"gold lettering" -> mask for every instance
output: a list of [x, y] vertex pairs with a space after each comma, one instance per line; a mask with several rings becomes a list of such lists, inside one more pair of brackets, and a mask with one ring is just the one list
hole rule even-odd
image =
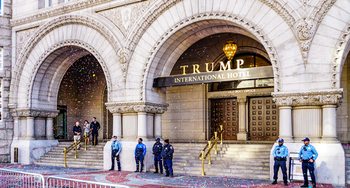
[[188, 65], [183, 65], [185, 66], [181, 66], [179, 67], [183, 69], [183, 74], [181, 75], [186, 75], [186, 68], [188, 68]]
[[222, 71], [231, 70], [231, 61], [228, 61], [225, 66], [224, 62], [220, 62], [220, 70], [218, 71]]
[[193, 67], [193, 74], [201, 73], [200, 72], [199, 70], [198, 70], [200, 66], [198, 65], [200, 64], [194, 64]]
[[216, 79], [217, 79], [216, 75], [212, 75], [213, 78]]
[[193, 80], [196, 81], [198, 80], [197, 77], [193, 77]]
[[189, 77], [189, 82], [190, 82], [194, 81], [191, 79], [194, 77]]
[[214, 62], [210, 63], [212, 64], [212, 67], [210, 71], [209, 68], [209, 63], [205, 63], [206, 65], [206, 72], [212, 72], [214, 68]]
[[175, 78], [174, 82], [177, 83], [181, 82], [182, 81], [178, 78]]

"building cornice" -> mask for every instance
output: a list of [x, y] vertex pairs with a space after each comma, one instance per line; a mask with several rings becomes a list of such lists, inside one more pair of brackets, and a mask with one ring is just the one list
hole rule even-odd
[[44, 117], [53, 118], [57, 116], [59, 112], [59, 110], [46, 110], [28, 109], [16, 109], [12, 108], [11, 111], [11, 115], [14, 117]]
[[155, 113], [160, 114], [164, 113], [169, 105], [167, 104], [162, 104], [147, 102], [134, 102], [120, 103], [116, 103], [110, 102], [112, 103], [106, 103], [107, 109], [112, 113], [135, 113], [140, 112]]
[[339, 106], [341, 104], [341, 100], [343, 96], [343, 89], [336, 89], [332, 90], [313, 91], [307, 92], [276, 92], [272, 93], [273, 99], [279, 107], [280, 106], [316, 106], [331, 105], [335, 105]]

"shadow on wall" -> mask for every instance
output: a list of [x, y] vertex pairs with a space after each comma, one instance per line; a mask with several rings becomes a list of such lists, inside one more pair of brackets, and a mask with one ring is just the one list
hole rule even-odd
[[318, 179], [319, 180], [321, 180], [322, 179], [324, 183], [331, 183], [332, 177], [333, 175], [331, 171], [327, 166], [327, 163], [324, 161], [322, 161], [319, 167], [317, 167], [315, 171], [316, 177], [316, 183]]

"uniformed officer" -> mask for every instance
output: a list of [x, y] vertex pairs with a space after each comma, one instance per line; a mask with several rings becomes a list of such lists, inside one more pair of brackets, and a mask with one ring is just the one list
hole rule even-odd
[[164, 161], [164, 167], [166, 171], [166, 177], [173, 177], [172, 161], [174, 149], [169, 143], [169, 139], [166, 139], [164, 142], [164, 147], [162, 151], [161, 156], [163, 157]]
[[[144, 166], [143, 159], [144, 161], [144, 157], [146, 153], [146, 145], [142, 143], [143, 139], [141, 138], [139, 138], [138, 143], [135, 149], [135, 154], [136, 166], [136, 170], [135, 172], [140, 172], [140, 174], [142, 171]], [[139, 170], [139, 163], [141, 163], [141, 167], [140, 171]]]
[[273, 153], [274, 159], [275, 161], [274, 166], [274, 170], [273, 183], [271, 184], [277, 184], [278, 174], [279, 167], [281, 167], [283, 175], [284, 185], [288, 187], [286, 167], [286, 162], [288, 155], [288, 149], [287, 147], [283, 145], [284, 141], [283, 139], [279, 139], [278, 142], [278, 146], [275, 147]]
[[119, 142], [117, 140], [117, 136], [113, 136], [112, 139], [113, 140], [111, 146], [112, 156], [111, 154], [112, 162], [112, 166], [110, 170], [110, 171], [114, 170], [115, 163], [115, 159], [117, 160], [118, 170], [119, 171], [121, 171], [120, 159], [119, 156], [121, 155], [119, 155], [121, 151], [121, 146]]
[[161, 153], [162, 151], [163, 145], [160, 141], [160, 138], [156, 138], [156, 142], [153, 147], [154, 161], [155, 168], [155, 172], [153, 173], [159, 173], [158, 168], [158, 163], [159, 165], [160, 173], [163, 174], [163, 169]]
[[304, 185], [300, 186], [303, 187], [308, 187], [308, 182], [307, 171], [308, 169], [312, 180], [312, 182], [313, 188], [316, 188], [316, 181], [314, 171], [314, 161], [317, 159], [318, 155], [317, 151], [316, 151], [315, 147], [310, 144], [309, 145], [310, 139], [308, 138], [306, 138], [302, 140], [304, 142], [304, 146], [302, 146], [300, 151], [299, 154], [299, 161], [302, 162], [302, 168], [304, 179]]

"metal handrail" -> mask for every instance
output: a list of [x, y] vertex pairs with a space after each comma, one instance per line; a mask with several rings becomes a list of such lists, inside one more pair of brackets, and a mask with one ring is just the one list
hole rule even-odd
[[[202, 160], [202, 176], [204, 176], [205, 175], [204, 170], [204, 161], [207, 157], [209, 154], [209, 160], [208, 164], [211, 164], [211, 152], [214, 146], [215, 146], [215, 154], [217, 154], [217, 143], [219, 139], [218, 134], [219, 133], [221, 138], [220, 140], [222, 146], [223, 141], [222, 143], [223, 137], [223, 133], [225, 130], [223, 129], [223, 125], [220, 125], [220, 129], [219, 132], [214, 132], [214, 136], [210, 139], [205, 147], [201, 152], [201, 153], [198, 158], [201, 160]], [[206, 154], [205, 151], [209, 146], [209, 148]], [[213, 145], [212, 143], [213, 140]]]
[[[55, 182], [57, 182], [61, 183], [61, 185], [64, 180], [66, 184], [68, 182], [70, 186], [71, 182], [72, 182], [73, 185], [75, 181], [77, 183], [82, 183], [90, 185], [89, 187], [91, 187], [91, 185], [94, 185], [99, 187], [103, 186], [106, 187], [123, 188], [129, 188], [129, 186], [116, 184], [112, 183], [108, 183], [96, 182], [86, 180], [82, 180], [67, 178], [60, 177], [54, 176], [47, 176], [46, 185], [47, 188], [52, 188], [51, 182], [55, 180], [56, 179], [57, 181]], [[79, 184], [78, 186], [75, 187], [79, 187]], [[55, 188], [55, 185], [54, 186]]]
[[65, 150], [60, 154], [64, 154], [64, 167], [67, 167], [66, 161], [67, 155], [74, 147], [75, 151], [75, 158], [77, 158], [77, 145], [81, 143], [84, 139], [85, 141], [85, 150], [87, 150], [87, 137], [89, 137], [91, 135], [92, 131], [91, 129], [89, 132], [84, 134], [85, 135], [78, 140], [79, 141], [75, 140], [74, 143], [69, 146], [63, 149]]
[[[3, 171], [11, 173], [14, 173], [22, 175], [28, 175], [33, 176], [34, 180], [32, 182], [32, 179], [28, 178], [20, 178], [17, 174], [16, 176], [12, 182], [11, 179], [6, 180], [2, 181], [2, 180], [0, 181], [4, 186], [4, 183], [8, 182], [12, 183], [21, 183], [30, 184], [30, 185], [34, 184], [34, 187], [40, 187], [45, 188], [45, 179], [43, 175], [34, 173], [25, 172], [8, 169], [2, 168], [0, 168], [0, 175], [1, 173], [0, 179], [4, 178], [5, 177], [2, 172]], [[39, 186], [36, 179], [37, 177], [40, 178], [41, 182]], [[20, 182], [20, 180], [24, 180], [24, 182]], [[36, 185], [38, 186], [35, 186]]]

